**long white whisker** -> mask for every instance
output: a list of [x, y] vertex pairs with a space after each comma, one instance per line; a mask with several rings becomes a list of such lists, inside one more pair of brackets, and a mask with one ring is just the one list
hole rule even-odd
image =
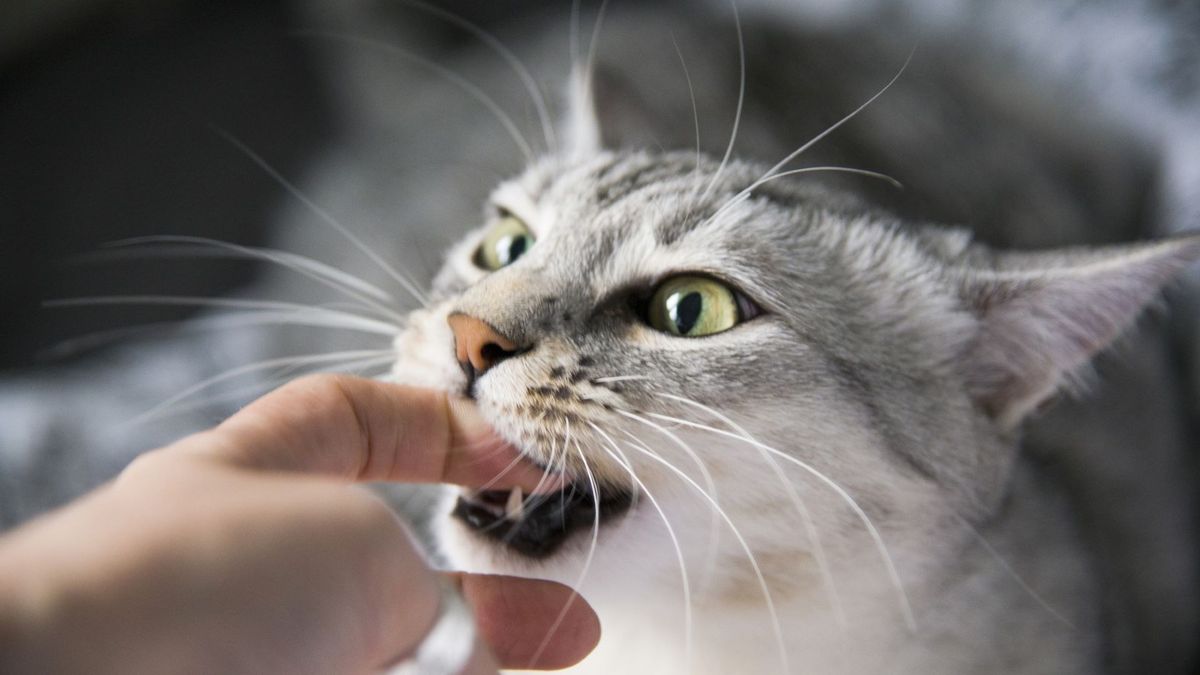
[[869, 170], [837, 166], [811, 166], [777, 173], [757, 181], [750, 186], [746, 191], [752, 191], [756, 188], [768, 182], [789, 176], [808, 173], [821, 172], [833, 172], [853, 174], [878, 179], [888, 183], [898, 189], [903, 189], [903, 183], [884, 173]]
[[592, 383], [608, 383], [625, 381], [644, 380], [649, 380], [649, 377], [640, 375], [620, 375], [616, 376], [609, 376], [591, 379]]
[[751, 197], [753, 191], [763, 184], [786, 177], [801, 174], [820, 172], [833, 172], [859, 175], [882, 180], [899, 189], [903, 189], [903, 184], [892, 177], [882, 173], [869, 170], [835, 166], [815, 166], [791, 170], [766, 176], [756, 181], [723, 204], [719, 209], [706, 219], [705, 223], [712, 223], [718, 221], [720, 217]]
[[[488, 490], [509, 473], [519, 464], [520, 464], [525, 457], [518, 455], [505, 467], [501, 470], [489, 481], [477, 489], [480, 493]], [[541, 484], [539, 481], [539, 488]]]
[[189, 403], [177, 402], [137, 421], [142, 423], [174, 415], [178, 415], [231, 401], [236, 402], [243, 401], [263, 394], [301, 376], [324, 372], [332, 372], [354, 374], [365, 377], [373, 377], [363, 373], [361, 370], [379, 365], [391, 364], [394, 360], [393, 354], [365, 359], [342, 361], [313, 368], [309, 368], [293, 365], [283, 369], [275, 377], [246, 386], [203, 397]]
[[[556, 446], [551, 446], [551, 453], [549, 459], [546, 463], [547, 467], [552, 467], [560, 451], [563, 456], [562, 462], [565, 464], [567, 448], [570, 441], [570, 428], [568, 423], [562, 445], [561, 449]], [[531, 493], [527, 496], [526, 500], [532, 499], [535, 495], [539, 494], [549, 476], [549, 471], [543, 471], [542, 475]]]
[[968, 529], [985, 550], [992, 556], [1006, 573], [1036, 602], [1054, 618], [1073, 630], [1077, 630], [1077, 626], [1054, 608], [1014, 570], [1004, 557], [998, 552], [976, 528], [958, 514], [953, 515], [966, 529]]
[[673, 419], [676, 423], [708, 431], [738, 440], [764, 450], [799, 467], [832, 489], [851, 509], [867, 530], [882, 558], [898, 598], [899, 605], [909, 630], [915, 632], [916, 625], [909, 601], [892, 558], [880, 534], [866, 513], [846, 490], [826, 475], [805, 462], [752, 438], [743, 437], [725, 430], [686, 420]]
[[526, 65], [507, 47], [496, 37], [479, 26], [458, 15], [440, 8], [421, 0], [401, 0], [405, 3], [446, 20], [469, 32], [490, 48], [507, 63], [521, 81], [533, 102], [548, 149], [557, 149], [558, 145], [545, 98]]
[[[532, 491], [523, 499], [523, 506], [529, 506], [531, 501], [546, 499], [539, 494], [549, 477], [549, 471], [544, 471]], [[568, 421], [561, 446], [562, 465], [565, 472], [566, 456], [571, 437], [570, 425]], [[507, 545], [519, 531], [519, 527], [512, 527], [508, 533], [501, 539], [502, 543]], [[546, 466], [552, 467], [559, 449], [557, 444], [551, 447], [551, 454]], [[526, 511], [518, 520], [518, 525], [524, 522], [530, 512]], [[562, 494], [560, 491], [560, 499]]]
[[783, 673], [791, 672], [785, 641], [775, 605], [764, 575], [749, 545], [728, 515], [706, 491], [693, 479], [684, 472], [656, 454], [630, 443], [630, 447], [644, 454], [651, 459], [661, 464], [681, 478], [700, 494], [720, 516], [729, 528], [741, 547], [752, 569], [764, 598], [778, 649]]
[[196, 393], [221, 382], [244, 375], [273, 368], [291, 365], [307, 365], [340, 361], [356, 358], [389, 358], [393, 356], [391, 350], [352, 350], [327, 354], [284, 357], [266, 360], [238, 367], [206, 379], [166, 399], [145, 412], [123, 423], [124, 426], [132, 426], [152, 418], [160, 412], [174, 404]]
[[516, 144], [527, 162], [532, 165], [535, 161], [535, 154], [519, 127], [502, 107], [476, 84], [454, 71], [390, 43], [360, 36], [325, 31], [306, 30], [297, 32], [298, 35], [354, 43], [380, 50], [425, 67], [456, 86], [483, 105], [493, 114]]
[[[821, 538], [808, 508], [795, 487], [788, 478], [781, 465], [767, 452], [759, 448], [760, 455], [773, 471], [785, 488], [794, 507], [800, 515], [809, 539], [813, 542], [814, 553], [826, 590], [831, 608], [840, 625], [846, 626], [847, 622], [843, 607], [838, 594]], [[713, 409], [696, 401], [660, 391], [661, 396], [698, 408], [721, 420], [747, 439], [753, 438], [745, 429], [736, 424], [733, 420]]]
[[294, 315], [298, 323], [304, 316], [315, 322], [325, 319], [316, 325], [345, 328], [392, 337], [399, 331], [397, 326], [381, 321], [342, 311], [319, 307], [311, 307], [296, 303], [236, 298], [212, 298], [184, 296], [129, 295], [125, 296], [104, 296], [47, 300], [42, 305], [46, 307], [72, 307], [118, 305], [185, 306], [208, 307], [241, 310], [263, 310], [276, 313], [272, 318], [281, 319], [288, 315]]
[[[583, 565], [575, 582], [572, 586], [572, 592], [529, 662], [531, 666], [537, 662], [549, 644], [578, 595], [578, 590], [586, 579], [590, 569], [597, 548], [600, 525], [600, 500], [598, 487], [593, 473], [587, 461], [586, 456], [576, 439], [575, 446], [579, 458], [581, 462], [592, 493], [594, 513], [590, 543]], [[569, 420], [566, 426], [569, 432]]]
[[[715, 574], [717, 565], [719, 561], [720, 535], [720, 518], [714, 511], [710, 510], [710, 526], [703, 570], [701, 586], [707, 588]], [[642, 439], [625, 429], [619, 429], [630, 440], [626, 443], [634, 443], [647, 452], [654, 452]]]
[[205, 316], [184, 321], [162, 321], [90, 333], [60, 341], [40, 352], [42, 358], [59, 358], [135, 336], [143, 336], [170, 331], [177, 334], [191, 334], [207, 331], [244, 327], [259, 327], [277, 325], [333, 329], [393, 337], [398, 329], [385, 332], [377, 325], [360, 325], [357, 318], [345, 318], [333, 315], [320, 314], [321, 308], [312, 308], [311, 312], [303, 310], [273, 311], [251, 311]]
[[901, 77], [909, 65], [915, 52], [915, 46], [907, 56], [903, 64], [893, 77], [877, 92], [861, 105], [792, 152], [770, 169], [765, 175], [769, 176], [777, 172], [784, 166], [830, 134], [855, 117], [872, 104], [892, 87]]
[[277, 183], [321, 220], [336, 231], [415, 298], [423, 306], [428, 306], [428, 299], [411, 279], [403, 275], [385, 261], [373, 250], [365, 244], [346, 227], [310, 199], [295, 185], [274, 168], [260, 155], [227, 131], [213, 126], [212, 130], [223, 138], [254, 163]]
[[741, 202], [765, 179], [769, 178], [797, 157], [859, 114], [890, 89], [906, 70], [912, 59], [915, 52], [915, 48], [910, 52], [898, 72], [883, 87], [860, 106], [803, 144], [772, 167], [750, 186], [742, 190], [718, 209], [706, 222], [711, 222], [724, 212], [730, 205]]
[[635, 482], [640, 492], [645, 494], [662, 521], [674, 548], [680, 570], [684, 609], [685, 643], [685, 666], [682, 672], [691, 672], [691, 662], [693, 650], [693, 615], [690, 583], [680, 542], [664, 511], [657, 500], [634, 471], [628, 457], [621, 451], [612, 437], [589, 420], [587, 424], [603, 437], [612, 450], [601, 447], [606, 452], [629, 473], [630, 478]]
[[740, 125], [743, 110], [746, 87], [746, 62], [744, 40], [739, 14], [735, 0], [730, 0], [737, 34], [739, 61], [739, 90], [735, 116], [729, 142], [724, 155], [716, 171], [701, 195], [699, 201], [703, 201], [713, 189], [727, 165], [735, 145]]
[[403, 319], [402, 315], [392, 308], [395, 302], [391, 295], [366, 281], [320, 261], [285, 251], [265, 248], [244, 246], [228, 242], [200, 237], [161, 235], [127, 239], [105, 244], [112, 249], [157, 244], [187, 244], [222, 250], [227, 256], [247, 258], [275, 263], [361, 301], [392, 318]]
[[[704, 480], [708, 492], [715, 501], [719, 501], [716, 483], [702, 458], [686, 443], [671, 431], [644, 418], [624, 410], [616, 410], [619, 414], [628, 417], [654, 429], [670, 438], [673, 443], [684, 451], [688, 456], [698, 467]], [[718, 516], [712, 512], [710, 521], [709, 550], [710, 557], [705, 571], [706, 579], [715, 567], [716, 557], [719, 541], [720, 525]]]
[[694, 88], [686, 62], [681, 49], [673, 33], [670, 35], [673, 46], [676, 52], [680, 62], [688, 89], [689, 97], [693, 111], [693, 118], [695, 137], [696, 155], [695, 166], [692, 173], [694, 178], [701, 168], [702, 157], [701, 142], [701, 135], [698, 108]]

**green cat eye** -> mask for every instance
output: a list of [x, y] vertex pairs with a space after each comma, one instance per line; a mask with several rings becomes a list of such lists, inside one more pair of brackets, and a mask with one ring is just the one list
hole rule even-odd
[[741, 318], [737, 293], [726, 285], [711, 278], [696, 276], [679, 276], [667, 280], [656, 289], [647, 308], [647, 321], [655, 329], [678, 336], [699, 337], [722, 332], [738, 324]]
[[519, 218], [506, 213], [496, 225], [488, 231], [476, 252], [474, 260], [479, 267], [489, 271], [494, 271], [513, 263], [533, 245], [535, 238], [526, 225]]

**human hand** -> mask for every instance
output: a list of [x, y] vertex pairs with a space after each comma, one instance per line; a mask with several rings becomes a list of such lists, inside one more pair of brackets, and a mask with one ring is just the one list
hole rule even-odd
[[[495, 441], [467, 404], [447, 400], [444, 394], [340, 376], [314, 376], [294, 382], [251, 404], [219, 426], [143, 456], [111, 484], [0, 539], [0, 672], [108, 673], [369, 673], [408, 655], [429, 631], [439, 608], [439, 582], [393, 513], [375, 495], [347, 483], [370, 481], [445, 482], [478, 486], [490, 482], [515, 458], [515, 451]], [[571, 595], [568, 588], [551, 582], [483, 575], [449, 575], [473, 608], [483, 644], [478, 644], [466, 673], [492, 673], [498, 666], [525, 667]], [[536, 666], [562, 668], [584, 657], [599, 640], [598, 619], [582, 599], [575, 601]], [[534, 486], [543, 473], [531, 464], [519, 463], [493, 485], [497, 488]]]

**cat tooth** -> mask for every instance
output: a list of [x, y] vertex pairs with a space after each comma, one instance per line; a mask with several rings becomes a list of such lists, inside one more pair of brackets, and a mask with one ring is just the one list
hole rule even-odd
[[519, 487], [513, 488], [508, 497], [506, 507], [506, 517], [511, 520], [517, 520], [523, 517], [524, 513], [524, 499], [523, 490]]

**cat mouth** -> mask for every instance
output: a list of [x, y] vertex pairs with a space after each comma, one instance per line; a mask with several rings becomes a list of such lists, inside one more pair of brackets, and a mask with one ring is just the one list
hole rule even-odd
[[633, 495], [626, 490], [600, 488], [595, 494], [590, 484], [570, 483], [560, 490], [527, 495], [518, 487], [511, 490], [469, 490], [459, 496], [452, 514], [478, 535], [527, 557], [541, 559], [551, 556], [576, 532], [588, 530], [626, 512], [633, 504]]

